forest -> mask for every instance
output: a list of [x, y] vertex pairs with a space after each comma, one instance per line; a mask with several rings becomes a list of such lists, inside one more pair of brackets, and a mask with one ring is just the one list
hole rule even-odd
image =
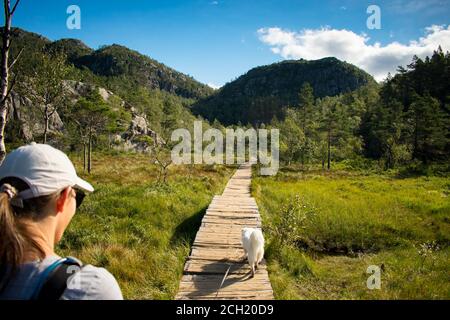
[[355, 91], [334, 96], [315, 99], [312, 87], [308, 83], [304, 83], [299, 93], [299, 104], [284, 108], [282, 120], [274, 119], [269, 125], [279, 127], [281, 131], [284, 160], [289, 163], [295, 161], [302, 164], [320, 162], [329, 169], [331, 161], [350, 161], [363, 163], [365, 159], [377, 160], [381, 168], [388, 169], [398, 166], [415, 164], [447, 163], [449, 154], [449, 100], [449, 72], [450, 55], [439, 48], [432, 56], [423, 60], [416, 57], [406, 68], [399, 67], [399, 73], [394, 76], [388, 76], [385, 82], [379, 85], [370, 85], [361, 87]]

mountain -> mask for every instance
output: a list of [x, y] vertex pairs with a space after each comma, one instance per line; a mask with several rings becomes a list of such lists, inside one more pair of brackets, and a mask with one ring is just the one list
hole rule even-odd
[[[170, 123], [175, 126], [179, 123], [189, 124], [195, 120], [188, 107], [195, 101], [212, 93], [213, 89], [150, 58], [124, 47], [116, 45], [106, 46], [94, 51], [78, 39], [64, 39], [52, 41], [38, 34], [14, 27], [12, 37], [11, 56], [15, 57], [22, 49], [23, 52], [14, 69], [21, 85], [12, 90], [12, 102], [9, 107], [6, 143], [19, 143], [35, 140], [39, 141], [42, 134], [42, 118], [36, 110], [42, 106], [33, 105], [24, 86], [28, 77], [33, 77], [37, 66], [41, 61], [40, 57], [42, 53], [65, 52], [69, 71], [65, 83], [72, 102], [76, 102], [81, 97], [88, 97], [88, 93], [97, 90], [106, 102], [111, 96], [115, 102], [120, 101], [127, 115], [132, 116], [128, 129], [114, 137], [114, 142], [125, 149], [144, 150], [149, 136], [153, 140], [162, 132], [162, 124], [166, 125], [169, 119], [176, 119]], [[50, 118], [50, 140], [57, 144], [70, 137], [66, 135], [69, 121], [63, 107]]]
[[119, 93], [128, 92], [140, 86], [150, 90], [157, 89], [182, 97], [196, 100], [210, 95], [214, 91], [210, 87], [197, 81], [191, 77], [175, 70], [134, 50], [115, 44], [108, 46], [104, 46], [97, 50], [93, 50], [81, 41], [74, 39], [64, 39], [52, 41], [40, 35], [14, 27], [13, 32], [12, 51], [13, 55], [25, 48], [22, 60], [26, 60], [24, 66], [32, 66], [34, 54], [42, 51], [46, 52], [61, 51], [65, 53], [69, 62], [79, 69], [89, 73], [89, 79], [95, 78], [97, 84], [104, 86]]
[[73, 39], [67, 38], [69, 39], [61, 39], [50, 43], [46, 46], [49, 50], [60, 51], [64, 52], [67, 56], [68, 60], [73, 63], [75, 61], [84, 56], [91, 54], [94, 50], [90, 48], [85, 44], [81, 41], [77, 39]]
[[312, 61], [302, 60], [289, 60], [265, 66], [254, 68], [234, 81], [227, 84], [213, 95], [199, 101], [191, 107], [195, 114], [200, 115], [212, 121], [216, 119], [226, 125], [240, 123], [244, 124], [248, 123], [255, 124], [270, 122], [274, 116], [281, 118], [283, 107], [297, 105], [299, 101], [298, 94], [303, 83], [308, 82], [313, 87], [315, 98], [321, 98], [327, 96], [334, 96], [354, 90], [369, 84], [375, 84], [375, 80], [368, 74], [362, 70], [350, 64], [334, 58], [326, 58]]
[[187, 98], [191, 98], [196, 99], [206, 97], [214, 91], [206, 85], [199, 83], [191, 77], [170, 68], [159, 62], [137, 52], [120, 45], [115, 44], [110, 46], [105, 46], [89, 54], [80, 57], [73, 61], [76, 66], [81, 67], [86, 67], [96, 75], [108, 77], [121, 77], [125, 80], [150, 89], [158, 89]]
[[[41, 35], [31, 32], [29, 32], [19, 28], [12, 28], [12, 38], [11, 45], [12, 51], [17, 53], [20, 49], [24, 48], [24, 54], [29, 52], [32, 53], [38, 50], [41, 50], [51, 43], [49, 39]], [[3, 33], [3, 27], [0, 27], [0, 32]]]

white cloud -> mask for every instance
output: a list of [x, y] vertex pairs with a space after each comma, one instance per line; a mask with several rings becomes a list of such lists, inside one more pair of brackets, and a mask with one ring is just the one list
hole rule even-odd
[[213, 1], [209, 3], [212, 5], [217, 5], [220, 3], [217, 1]]
[[212, 83], [208, 83], [207, 85], [211, 88], [212, 88], [216, 90], [221, 88], [221, 86], [220, 85], [216, 85]]
[[450, 26], [440, 25], [433, 25], [426, 28], [424, 36], [404, 44], [395, 41], [383, 46], [379, 43], [369, 44], [370, 38], [365, 34], [357, 34], [352, 31], [343, 29], [339, 30], [326, 27], [318, 29], [306, 29], [296, 32], [282, 29], [277, 27], [258, 29], [259, 38], [262, 42], [270, 46], [273, 53], [281, 56], [285, 59], [302, 59], [313, 60], [332, 56], [358, 66], [371, 74], [379, 81], [383, 80], [389, 72], [394, 73], [399, 65], [405, 66], [410, 63], [413, 55], [421, 57], [430, 56], [440, 45], [444, 51], [450, 50]]

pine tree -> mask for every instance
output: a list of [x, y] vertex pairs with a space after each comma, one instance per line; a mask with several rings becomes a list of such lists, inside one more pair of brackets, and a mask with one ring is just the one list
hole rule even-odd
[[280, 151], [282, 159], [290, 165], [292, 161], [296, 161], [305, 143], [305, 136], [302, 129], [299, 124], [299, 111], [297, 110], [288, 108], [285, 112], [285, 118], [283, 122], [272, 121], [272, 125], [280, 130]]
[[378, 107], [372, 124], [373, 133], [380, 149], [379, 152], [385, 161], [385, 169], [393, 168], [398, 162], [411, 158], [408, 154], [409, 146], [403, 143], [405, 135], [408, 135], [408, 129], [405, 120], [405, 116], [403, 110], [403, 105], [397, 100], [393, 99], [388, 104], [380, 103]]
[[116, 111], [112, 110], [109, 106], [103, 99], [97, 91], [90, 94], [87, 98], [80, 98], [71, 111], [72, 122], [77, 126], [80, 141], [83, 146], [84, 169], [90, 173], [92, 169], [92, 152], [94, 140], [99, 135], [105, 132], [120, 128], [120, 122], [121, 114]]
[[425, 165], [431, 160], [438, 160], [444, 158], [447, 144], [448, 146], [449, 125], [448, 116], [441, 108], [438, 100], [427, 94], [423, 96], [416, 95], [414, 101], [411, 105], [408, 114], [408, 119], [412, 129], [412, 136], [413, 154], [414, 158], [421, 160]]
[[313, 149], [314, 141], [316, 133], [317, 126], [316, 119], [316, 111], [314, 105], [314, 98], [313, 89], [309, 83], [305, 82], [302, 86], [299, 94], [298, 117], [300, 126], [302, 131], [304, 135], [304, 141], [301, 147], [300, 154], [301, 152], [301, 162], [303, 166], [307, 160], [308, 160], [312, 157], [313, 153]]

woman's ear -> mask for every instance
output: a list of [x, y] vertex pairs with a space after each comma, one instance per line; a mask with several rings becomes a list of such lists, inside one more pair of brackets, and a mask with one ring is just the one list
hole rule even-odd
[[58, 213], [63, 211], [66, 204], [70, 199], [70, 193], [72, 192], [72, 188], [71, 187], [67, 187], [62, 191], [56, 201], [56, 212]]

